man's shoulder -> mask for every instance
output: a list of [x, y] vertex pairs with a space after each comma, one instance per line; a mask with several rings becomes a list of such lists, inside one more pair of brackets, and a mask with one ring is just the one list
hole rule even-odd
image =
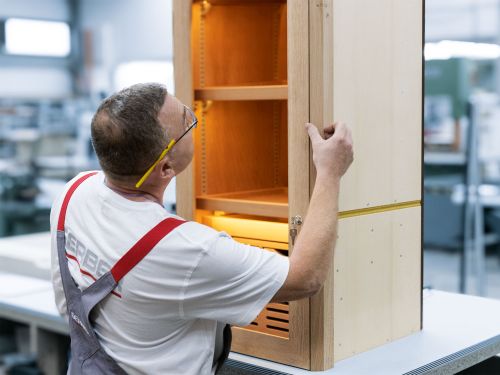
[[[179, 235], [192, 244], [197, 245], [204, 247], [210, 247], [218, 238], [223, 237], [231, 237], [224, 232], [220, 232], [206, 225], [199, 223], [195, 221], [186, 221], [185, 223], [177, 228]], [[173, 217], [182, 220], [184, 218], [173, 215]]]
[[61, 208], [62, 203], [70, 188], [74, 185], [77, 180], [86, 175], [91, 174], [98, 174], [102, 171], [95, 170], [93, 171], [84, 171], [79, 173], [65, 184], [61, 191], [57, 196], [52, 203], [51, 210], [51, 228], [56, 216], [59, 212]]
[[103, 172], [97, 170], [93, 170], [91, 171], [84, 171], [79, 173], [66, 183], [64, 187], [58, 197], [53, 203], [53, 207], [55, 206], [62, 201], [68, 192], [71, 187], [82, 177], [88, 175], [98, 175]]
[[77, 181], [82, 177], [87, 176], [91, 177], [95, 175], [99, 175], [103, 172], [99, 170], [90, 170], [88, 171], [84, 171], [80, 172], [67, 182], [65, 186], [65, 190], [67, 190]]

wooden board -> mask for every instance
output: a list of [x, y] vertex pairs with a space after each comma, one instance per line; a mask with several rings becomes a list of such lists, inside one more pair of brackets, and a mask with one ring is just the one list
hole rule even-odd
[[332, 2], [333, 9], [330, 18], [333, 29], [333, 38], [324, 40], [332, 45], [324, 45], [325, 50], [334, 48], [333, 83], [327, 97], [334, 114], [325, 118], [325, 122], [340, 120], [348, 123], [353, 131], [355, 155], [354, 163], [343, 180], [340, 201], [341, 211], [384, 205], [421, 199], [422, 87], [422, 0], [382, 0], [378, 1], [350, 0], [337, 0]]
[[198, 100], [272, 100], [286, 100], [288, 97], [288, 88], [286, 84], [274, 84], [272, 85], [238, 86], [228, 86], [208, 87], [197, 89], [195, 91], [195, 99]]
[[255, 215], [271, 217], [275, 217], [288, 218], [288, 188], [274, 188], [272, 189], [266, 189], [223, 194], [205, 195], [196, 197], [196, 206], [201, 209], [215, 211], [224, 211], [228, 213]]
[[[332, 8], [333, 0], [323, 1], [319, 7], [316, 0], [309, 0], [309, 33], [310, 47], [309, 51], [310, 65], [310, 111], [311, 121], [321, 130], [326, 121], [333, 116], [333, 109], [330, 103], [333, 93], [333, 48], [324, 46], [330, 46], [333, 39]], [[333, 309], [333, 275], [330, 268], [322, 290], [310, 299], [310, 308], [311, 320], [310, 324], [311, 338], [311, 370], [316, 371], [326, 370], [334, 366], [334, 347], [333, 322], [334, 318]], [[316, 175], [311, 154], [310, 161], [310, 189], [312, 193]], [[330, 261], [333, 265], [333, 255]]]
[[[174, 66], [175, 90], [177, 98], [186, 105], [193, 105], [193, 83], [191, 71], [192, 59], [190, 44], [191, 42], [191, 2], [180, 0], [173, 1], [173, 23], [174, 33], [173, 44], [174, 56], [173, 60]], [[195, 199], [194, 188], [194, 168], [192, 162], [186, 169], [186, 170], [176, 177], [176, 198], [177, 214], [190, 221], [194, 216]]]
[[420, 327], [421, 295], [421, 207], [416, 207], [368, 215], [358, 216], [339, 220], [339, 236], [334, 259], [334, 352], [335, 362], [418, 331]]
[[[296, 215], [305, 216], [308, 208], [310, 192], [309, 187], [309, 157], [310, 151], [308, 138], [303, 125], [309, 121], [309, 37], [307, 32], [309, 23], [309, 6], [307, 1], [289, 1], [287, 18], [288, 28], [288, 141], [289, 221]], [[281, 354], [281, 361], [290, 360], [293, 365], [309, 369], [311, 364], [310, 329], [310, 321], [309, 300], [290, 302], [290, 340], [293, 344], [286, 353]], [[293, 252], [293, 246], [289, 251]]]

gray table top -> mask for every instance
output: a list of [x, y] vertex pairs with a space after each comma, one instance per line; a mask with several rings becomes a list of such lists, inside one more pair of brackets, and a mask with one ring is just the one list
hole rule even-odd
[[0, 238], [0, 272], [13, 273], [28, 276], [33, 276], [50, 280], [51, 256], [51, 237], [49, 231], [40, 233]]
[[[500, 352], [500, 301], [472, 296], [436, 291], [425, 290], [423, 300], [423, 330], [417, 333], [336, 363], [333, 369], [317, 373], [336, 375], [350, 375], [431, 374], [452, 374], [482, 361]], [[310, 372], [231, 352], [230, 359], [288, 374], [306, 374]]]
[[[422, 331], [396, 341], [336, 363], [334, 368], [321, 373], [334, 375], [419, 374], [443, 374], [452, 373], [475, 364], [500, 352], [500, 301], [438, 291], [425, 291], [423, 303], [424, 313], [424, 327]], [[46, 280], [0, 272], [0, 316], [11, 320], [34, 324], [40, 327], [61, 333], [67, 333], [66, 322], [58, 315], [50, 282]], [[306, 374], [311, 372], [235, 353], [231, 353], [229, 358], [238, 362], [267, 369], [269, 373]]]

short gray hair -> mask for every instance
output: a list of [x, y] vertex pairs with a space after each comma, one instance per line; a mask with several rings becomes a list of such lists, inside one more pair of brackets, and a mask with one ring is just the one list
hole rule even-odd
[[167, 141], [167, 135], [165, 130], [158, 121], [158, 115], [168, 93], [165, 86], [155, 83], [137, 84], [116, 93], [105, 99], [98, 108], [92, 120], [91, 127], [91, 135], [92, 143], [103, 171], [112, 178], [126, 180], [140, 176], [154, 163], [166, 145]]

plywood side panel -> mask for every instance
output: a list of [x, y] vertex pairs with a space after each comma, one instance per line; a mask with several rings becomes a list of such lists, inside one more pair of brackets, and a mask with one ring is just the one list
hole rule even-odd
[[340, 211], [350, 210], [421, 199], [421, 111], [422, 89], [422, 0], [386, 0], [374, 1], [352, 0], [335, 0], [333, 4], [333, 48], [334, 52], [333, 101], [333, 118], [325, 120], [340, 120], [348, 123], [353, 130], [355, 157], [353, 165], [343, 180], [340, 199]]
[[[175, 89], [176, 97], [185, 104], [191, 106], [193, 105], [193, 89], [191, 63], [191, 5], [190, 1], [180, 0], [174, 0], [173, 7], [173, 32], [175, 37], [173, 38], [174, 60], [174, 71]], [[177, 214], [186, 219], [191, 220], [194, 214], [194, 174], [193, 162], [183, 172], [176, 177], [176, 196]]]
[[420, 327], [421, 280], [420, 276], [421, 264], [421, 207], [416, 207], [369, 215], [365, 215], [339, 220], [339, 237], [334, 259], [334, 324], [335, 362], [417, 331]]
[[422, 207], [411, 209], [412, 211], [401, 210], [393, 212], [393, 248], [392, 261], [394, 266], [392, 272], [392, 296], [393, 300], [392, 307], [392, 339], [394, 340], [421, 330], [422, 298], [422, 245], [421, 241], [422, 233], [421, 223]]

